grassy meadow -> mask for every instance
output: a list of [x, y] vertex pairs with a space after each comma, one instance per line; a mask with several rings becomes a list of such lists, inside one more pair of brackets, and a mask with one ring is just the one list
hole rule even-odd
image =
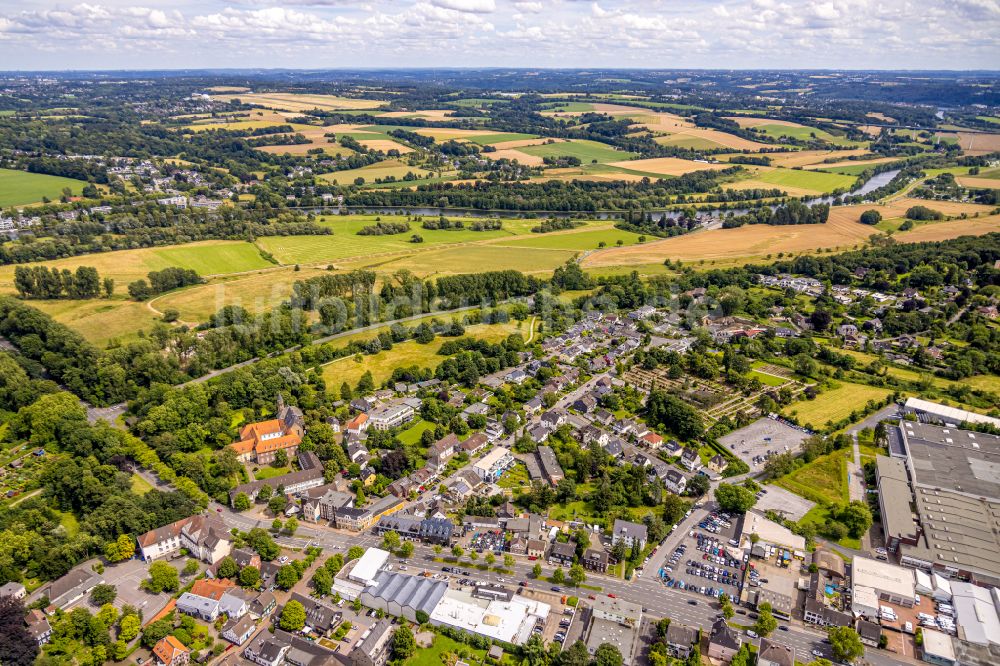
[[813, 400], [805, 400], [794, 402], [782, 411], [787, 415], [795, 415], [800, 423], [804, 425], [810, 424], [815, 427], [820, 427], [830, 421], [835, 422], [848, 417], [852, 412], [863, 408], [869, 400], [881, 401], [890, 394], [890, 390], [859, 384], [844, 382], [837, 387], [824, 390]]
[[9, 169], [0, 169], [0, 207], [17, 206], [39, 203], [46, 197], [56, 202], [62, 194], [63, 189], [68, 187], [74, 195], [79, 195], [86, 183], [82, 181], [74, 179]]

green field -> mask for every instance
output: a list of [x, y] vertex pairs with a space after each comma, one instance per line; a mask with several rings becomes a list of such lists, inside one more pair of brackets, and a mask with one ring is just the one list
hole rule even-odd
[[[145, 304], [122, 298], [115, 298], [110, 300], [102, 299], [80, 300], [36, 300], [31, 302], [32, 306], [52, 316], [55, 320], [72, 328], [98, 347], [104, 347], [112, 340], [126, 342], [136, 338], [140, 330], [149, 330], [161, 318]], [[125, 286], [121, 285], [117, 290], [124, 294]]]
[[290, 473], [291, 469], [287, 466], [281, 467], [274, 467], [267, 465], [269, 466], [263, 466], [253, 473], [256, 480], [263, 480], [272, 478]]
[[847, 144], [852, 143], [819, 128], [807, 126], [791, 126], [780, 124], [763, 124], [754, 126], [753, 130], [775, 138], [784, 136], [800, 140], [808, 140], [814, 138], [837, 144]]
[[[379, 386], [390, 377], [394, 368], [415, 366], [422, 368], [433, 368], [440, 364], [446, 357], [437, 354], [441, 346], [448, 338], [437, 337], [434, 341], [428, 344], [422, 344], [412, 341], [395, 344], [392, 349], [372, 355], [363, 355], [360, 363], [353, 357], [346, 357], [332, 362], [322, 367], [322, 376], [329, 386], [338, 389], [345, 380], [353, 388], [367, 371], [371, 372], [376, 385]], [[516, 321], [510, 323], [489, 325], [483, 324], [466, 327], [466, 336], [497, 342], [520, 330]], [[359, 335], [366, 339], [374, 337], [375, 332], [367, 332]], [[446, 321], [453, 319], [442, 313], [439, 318]], [[337, 346], [347, 344], [347, 340], [338, 341]], [[523, 328], [523, 334], [527, 337], [527, 324]], [[415, 326], [417, 322], [411, 322], [407, 325]]]
[[803, 400], [792, 403], [782, 411], [787, 415], [795, 415], [802, 425], [811, 425], [817, 428], [829, 422], [836, 422], [848, 417], [855, 410], [862, 409], [869, 400], [882, 401], [891, 391], [866, 385], [843, 382], [838, 387], [824, 390], [813, 400]]
[[456, 659], [446, 660], [446, 654], [456, 655], [461, 652], [475, 658], [474, 663], [482, 663], [485, 659], [486, 650], [476, 649], [466, 644], [458, 642], [446, 636], [435, 634], [431, 646], [427, 648], [418, 648], [411, 657], [404, 662], [405, 666], [438, 666], [449, 663], [454, 663]]
[[[412, 423], [406, 430], [399, 433], [398, 438], [404, 444], [413, 446], [420, 442], [421, 436], [426, 430], [433, 430], [437, 425], [433, 423], [420, 419]], [[339, 388], [339, 386], [334, 388]]]
[[547, 105], [549, 111], [555, 111], [563, 113], [571, 112], [573, 113], [594, 111], [594, 106], [591, 102], [554, 102]]
[[1000, 118], [996, 117], [988, 116], [978, 116], [978, 119], [994, 124], [1000, 125]]
[[[506, 242], [497, 242], [498, 245], [547, 249], [585, 250], [598, 248], [600, 242], [604, 242], [608, 248], [616, 246], [618, 240], [622, 240], [624, 245], [632, 245], [637, 244], [640, 235], [634, 233], [613, 228], [608, 229], [581, 230], [540, 234], [533, 234], [528, 238], [523, 238]], [[656, 240], [653, 236], [649, 240]]]
[[776, 387], [784, 385], [787, 381], [777, 376], [754, 370], [749, 373], [750, 377], [756, 379], [766, 386]]
[[847, 459], [844, 451], [838, 451], [819, 458], [788, 475], [777, 480], [775, 484], [805, 498], [818, 503], [840, 504], [849, 501], [847, 469]]
[[785, 186], [811, 190], [822, 193], [829, 192], [839, 188], [849, 188], [853, 186], [856, 179], [849, 176], [825, 172], [777, 168], [770, 171], [763, 171], [754, 176], [754, 180], [768, 183], [778, 186]]
[[384, 179], [391, 176], [399, 180], [405, 177], [407, 173], [412, 173], [416, 176], [423, 177], [432, 173], [422, 168], [411, 166], [399, 160], [388, 160], [361, 168], [339, 171], [323, 174], [319, 177], [329, 182], [344, 185], [354, 184], [356, 178], [364, 178], [366, 184], [372, 184], [378, 179]]
[[518, 141], [539, 138], [538, 135], [522, 133], [512, 133], [502, 133], [488, 134], [468, 137], [467, 141], [480, 145], [485, 145], [510, 141]]
[[74, 179], [9, 169], [0, 169], [0, 207], [19, 206], [41, 202], [44, 196], [56, 202], [61, 195], [64, 188], [69, 188], [74, 195], [79, 195], [86, 182]]
[[654, 140], [661, 145], [698, 150], [712, 149], [725, 147], [721, 144], [702, 137], [697, 137], [680, 134], [658, 137]]
[[[506, 229], [477, 232], [465, 229], [459, 230], [428, 230], [421, 228], [421, 222], [410, 222], [411, 230], [407, 233], [379, 236], [359, 236], [356, 232], [363, 227], [374, 224], [376, 217], [380, 217], [382, 221], [405, 221], [405, 216], [363, 216], [359, 215], [346, 217], [331, 216], [324, 219], [322, 224], [334, 230], [333, 236], [284, 236], [262, 237], [257, 240], [260, 247], [274, 255], [280, 262], [285, 264], [308, 263], [397, 252], [415, 252], [426, 250], [429, 246], [480, 241], [511, 236], [513, 232]], [[424, 239], [424, 243], [410, 243], [410, 237], [416, 233]]]
[[616, 150], [605, 144], [599, 142], [586, 140], [572, 140], [565, 142], [524, 147], [517, 149], [525, 153], [539, 157], [554, 157], [571, 156], [580, 159], [582, 163], [601, 162], [613, 162], [625, 160], [634, 157], [634, 153]]
[[388, 271], [407, 269], [422, 277], [444, 274], [455, 274], [475, 272], [485, 267], [497, 267], [529, 273], [548, 273], [577, 255], [579, 251], [509, 246], [490, 243], [486, 244], [472, 244], [448, 247], [402, 256], [384, 261], [378, 261], [367, 258], [340, 263], [340, 267], [347, 269], [377, 265], [379, 270]]
[[130, 481], [131, 481], [131, 489], [133, 493], [140, 495], [144, 495], [153, 489], [153, 486], [141, 476], [137, 474], [132, 474]]
[[817, 171], [824, 171], [822, 172], [853, 176], [857, 176], [867, 170], [872, 168], [877, 165], [867, 164], [858, 164], [856, 165], [849, 165], [830, 168], [817, 169]]

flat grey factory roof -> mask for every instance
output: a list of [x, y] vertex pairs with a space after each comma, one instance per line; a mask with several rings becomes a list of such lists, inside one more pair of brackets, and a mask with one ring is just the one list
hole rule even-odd
[[969, 494], [973, 496], [1000, 500], [1000, 437], [992, 435], [957, 429], [904, 421], [901, 425], [909, 458], [909, 466], [915, 484], [933, 488], [943, 488]]

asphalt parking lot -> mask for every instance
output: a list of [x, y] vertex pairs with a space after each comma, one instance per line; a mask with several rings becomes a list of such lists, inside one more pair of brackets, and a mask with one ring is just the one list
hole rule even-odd
[[787, 518], [797, 521], [803, 517], [808, 511], [814, 507], [815, 503], [776, 485], [768, 485], [763, 489], [767, 492], [762, 494], [755, 505], [755, 509], [762, 511], [772, 510], [782, 514]]
[[[165, 606], [170, 598], [170, 594], [151, 594], [141, 589], [141, 582], [148, 577], [148, 564], [138, 559], [132, 559], [113, 565], [105, 566], [104, 578], [107, 583], [115, 585], [117, 589], [117, 597], [113, 603], [119, 609], [126, 604], [132, 605], [140, 610], [144, 618], [151, 618]], [[175, 560], [168, 559], [164, 560], [180, 571], [186, 562], [188, 558], [179, 558]], [[181, 576], [181, 586], [185, 585], [192, 578]]]
[[784, 423], [765, 417], [745, 427], [732, 432], [718, 440], [750, 466], [752, 471], [759, 471], [768, 456], [787, 452], [796, 452], [801, 448], [801, 444], [810, 435]]
[[739, 555], [729, 555], [730, 545], [729, 540], [735, 538], [736, 522], [720, 514], [712, 514], [700, 523], [688, 526], [688, 531], [666, 560], [661, 580], [670, 588], [685, 590], [705, 596], [717, 597], [719, 592], [724, 592], [732, 598], [738, 599], [743, 573], [743, 563]]

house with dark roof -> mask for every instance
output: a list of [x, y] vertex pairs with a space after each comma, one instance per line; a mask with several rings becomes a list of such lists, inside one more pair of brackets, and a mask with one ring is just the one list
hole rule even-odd
[[795, 666], [795, 648], [778, 643], [766, 638], [762, 638], [759, 647], [757, 661], [757, 666]]
[[648, 531], [645, 525], [619, 519], [616, 519], [613, 526], [612, 539], [612, 545], [616, 544], [620, 541], [624, 541], [627, 547], [632, 548], [634, 544], [638, 543], [640, 549], [644, 548], [647, 542]]
[[676, 658], [686, 659], [691, 652], [693, 646], [698, 640], [699, 633], [698, 629], [684, 625], [679, 622], [671, 622], [667, 629], [666, 640], [668, 654]]
[[392, 623], [386, 619], [380, 619], [365, 632], [360, 642], [351, 652], [348, 658], [352, 666], [383, 666], [388, 660], [391, 651], [394, 629]]
[[86, 568], [79, 567], [70, 571], [60, 578], [44, 585], [41, 589], [41, 595], [47, 597], [51, 606], [65, 610], [88, 594], [97, 585], [105, 582], [104, 577]]
[[713, 624], [709, 640], [708, 651], [708, 657], [718, 660], [729, 663], [742, 646], [742, 636], [738, 631], [728, 626], [724, 618], [719, 617]]
[[26, 613], [24, 619], [28, 632], [36, 642], [40, 646], [48, 642], [52, 633], [52, 628], [45, 614], [40, 609], [33, 609]]
[[573, 564], [575, 558], [576, 546], [575, 542], [554, 542], [549, 551], [548, 560], [550, 563], [568, 566]]
[[588, 570], [600, 573], [606, 573], [609, 563], [609, 557], [607, 552], [602, 548], [590, 549], [585, 550], [581, 563], [584, 568]]
[[228, 641], [236, 645], [241, 645], [247, 641], [253, 633], [256, 628], [255, 620], [249, 615], [244, 615], [243, 617], [231, 619], [223, 627], [220, 635]]
[[697, 471], [703, 466], [701, 460], [699, 452], [697, 448], [689, 447], [685, 447], [681, 454], [681, 464], [687, 469], [691, 471]]
[[335, 609], [322, 603], [315, 599], [294, 592], [289, 598], [302, 604], [305, 610], [306, 616], [306, 625], [320, 634], [324, 634], [330, 630], [339, 619], [340, 615]]

